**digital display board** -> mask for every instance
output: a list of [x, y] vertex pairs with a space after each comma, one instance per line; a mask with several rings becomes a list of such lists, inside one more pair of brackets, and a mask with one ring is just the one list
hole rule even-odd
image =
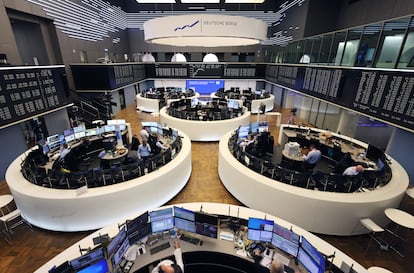
[[387, 122], [391, 124], [406, 128], [412, 131], [414, 130], [414, 72], [406, 70], [395, 70], [359, 68], [348, 68], [308, 66], [282, 65], [268, 65], [266, 69], [266, 80], [336, 104]]
[[33, 67], [28, 68], [22, 67], [10, 67], [0, 68], [0, 128], [8, 124], [34, 116], [66, 105], [70, 103], [70, 99], [66, 95], [67, 89], [66, 74], [64, 66], [43, 66], [35, 68]]

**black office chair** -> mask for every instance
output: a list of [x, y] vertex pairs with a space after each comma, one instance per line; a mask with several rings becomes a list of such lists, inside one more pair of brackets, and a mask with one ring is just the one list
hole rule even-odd
[[295, 172], [293, 176], [291, 181], [291, 185], [293, 185], [308, 189], [315, 186], [314, 182], [313, 184], [311, 178], [312, 172]]
[[326, 189], [329, 182], [329, 174], [324, 173], [319, 171], [316, 171], [311, 177], [312, 181], [316, 186], [316, 188], [322, 191], [323, 191]]

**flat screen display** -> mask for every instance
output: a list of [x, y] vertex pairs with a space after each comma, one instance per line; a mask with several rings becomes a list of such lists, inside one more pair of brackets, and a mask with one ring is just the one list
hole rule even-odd
[[298, 247], [299, 249], [300, 236], [292, 231], [275, 223], [273, 228], [273, 232], [271, 244], [276, 247], [295, 257], [297, 257]]
[[175, 217], [175, 224], [174, 224], [176, 228], [184, 231], [193, 232], [191, 233], [196, 233], [196, 226], [195, 222], [187, 220], [181, 218]]
[[82, 131], [74, 134], [75, 138], [76, 139], [80, 139], [84, 137], [85, 137], [85, 131]]
[[201, 235], [213, 238], [217, 238], [218, 234], [218, 229], [217, 225], [212, 225], [204, 223], [199, 223], [197, 222], [195, 223], [196, 227], [196, 233]]
[[179, 218], [184, 219], [191, 221], [195, 221], [195, 212], [190, 210], [185, 209], [180, 207], [174, 206], [174, 216]]
[[70, 263], [67, 261], [58, 266], [54, 266], [47, 272], [50, 273], [71, 273], [72, 271], [72, 269]]
[[252, 218], [250, 217], [248, 221], [248, 239], [254, 241], [271, 242], [273, 229], [274, 221], [270, 220], [256, 218]]
[[119, 234], [115, 235], [107, 246], [107, 257], [109, 257], [114, 253], [117, 248], [125, 239], [127, 234], [126, 233], [126, 228], [125, 226], [117, 233]]
[[83, 125], [74, 127], [73, 128], [74, 133], [78, 133], [84, 131], [85, 131], [85, 127], [86, 126]]
[[168, 218], [164, 218], [157, 220], [151, 220], [151, 225], [152, 233], [156, 233], [165, 231], [170, 230], [174, 228], [174, 218], [172, 217]]
[[117, 266], [129, 248], [129, 240], [127, 239], [125, 239], [120, 246], [116, 251], [113, 256], [112, 255], [111, 261], [113, 268]]
[[126, 123], [124, 119], [114, 119], [112, 120], [107, 120], [107, 125], [117, 125], [124, 124]]
[[149, 218], [149, 213], [147, 212], [144, 213], [138, 216], [132, 220], [127, 220], [126, 222], [127, 234], [131, 234], [135, 232], [136, 232], [137, 229], [143, 226], [148, 222]]
[[73, 269], [76, 270], [83, 268], [91, 264], [104, 258], [104, 253], [102, 248], [99, 248], [79, 257], [74, 259], [70, 261], [70, 263]]
[[74, 134], [74, 130], [71, 128], [69, 129], [64, 130], [64, 133], [63, 133], [65, 137], [69, 135], [70, 135]]
[[316, 263], [322, 267], [323, 268], [325, 268], [325, 259], [322, 255], [306, 238], [302, 236], [302, 239], [301, 248], [303, 248], [314, 261]]
[[146, 127], [150, 127], [151, 126], [151, 122], [142, 122], [141, 124], [142, 128]]
[[109, 272], [108, 264], [106, 259], [103, 259], [77, 272], [80, 273], [105, 273]]
[[96, 129], [88, 129], [85, 131], [85, 135], [88, 136], [88, 137], [97, 135]]
[[116, 130], [116, 126], [114, 125], [105, 125], [104, 128], [105, 132], [114, 132]]
[[147, 223], [137, 229], [136, 230], [134, 233], [128, 235], [128, 237], [130, 245], [132, 245], [140, 241], [144, 238], [150, 235], [151, 235], [152, 231], [151, 223]]
[[74, 140], [75, 140], [75, 135], [74, 134], [70, 134], [72, 135], [65, 136], [65, 142], [68, 143]]
[[162, 220], [163, 219], [172, 218], [173, 216], [173, 209], [171, 208], [168, 208], [164, 209], [152, 211], [149, 213], [151, 222], [154, 221]]
[[98, 135], [103, 134], [105, 131], [105, 127], [100, 127], [96, 129], [97, 136]]
[[324, 269], [322, 270], [309, 255], [309, 254], [300, 247], [299, 249], [297, 258], [299, 263], [307, 270], [311, 273], [323, 273], [324, 271]]
[[215, 92], [219, 89], [224, 87], [224, 80], [186, 80], [186, 89], [192, 89], [196, 92], [200, 94], [201, 96], [206, 95], [210, 95], [210, 94]]
[[218, 217], [215, 215], [208, 214], [199, 212], [195, 212], [195, 222], [202, 223], [210, 224], [211, 225], [218, 226]]
[[47, 139], [47, 143], [49, 143], [58, 142], [59, 140], [59, 134], [55, 134], [51, 136], [48, 136]]

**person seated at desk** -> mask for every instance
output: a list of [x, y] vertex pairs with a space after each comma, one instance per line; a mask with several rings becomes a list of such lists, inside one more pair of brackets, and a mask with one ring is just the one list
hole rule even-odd
[[361, 165], [357, 165], [355, 166], [351, 166], [345, 169], [343, 173], [343, 175], [351, 176], [355, 176], [359, 174], [364, 171], [364, 167]]
[[140, 144], [140, 142], [137, 136], [135, 134], [132, 136], [130, 149], [133, 151], [137, 151]]
[[139, 160], [144, 160], [151, 156], [151, 148], [146, 139], [143, 139], [142, 144], [139, 145], [137, 153], [137, 156]]
[[247, 138], [242, 139], [239, 141], [239, 145], [244, 151], [246, 147], [247, 146], [251, 144], [254, 143], [255, 139], [252, 134], [248, 134], [247, 137]]
[[304, 166], [305, 170], [313, 169], [321, 158], [321, 151], [317, 149], [315, 145], [314, 144], [310, 144], [309, 149], [310, 149], [308, 153], [304, 157]]
[[157, 137], [156, 145], [155, 143], [156, 149], [155, 153], [157, 153], [157, 154], [161, 152], [163, 152], [169, 148], [162, 142], [161, 137], [159, 134]]
[[184, 271], [184, 266], [182, 257], [182, 253], [179, 242], [175, 240], [174, 245], [174, 255], [176, 263], [170, 260], [166, 259], [167, 260], [162, 260], [156, 267], [155, 266], [151, 272], [152, 273], [183, 273]]
[[[253, 252], [252, 258], [254, 259], [256, 265], [256, 272], [259, 273], [283, 273], [292, 271], [293, 273], [293, 269], [287, 270], [287, 268], [285, 272], [285, 267], [282, 262], [278, 260], [273, 258], [270, 263], [271, 264], [263, 264], [264, 254], [265, 253], [261, 252], [259, 248], [255, 248]], [[299, 273], [297, 270], [295, 273]]]
[[65, 143], [61, 146], [60, 151], [59, 160], [65, 159], [64, 158], [71, 150], [68, 145], [69, 144]]

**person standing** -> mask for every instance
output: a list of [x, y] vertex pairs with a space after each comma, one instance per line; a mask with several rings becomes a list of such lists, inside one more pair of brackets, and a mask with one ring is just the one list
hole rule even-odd
[[140, 132], [141, 140], [144, 141], [144, 140], [148, 141], [149, 137], [149, 133], [147, 129], [147, 127], [143, 127], [143, 128]]
[[175, 251], [174, 249], [175, 264], [173, 261], [166, 259], [167, 260], [163, 260], [155, 267], [154, 267], [151, 273], [184, 273], [184, 266], [182, 257], [182, 253], [179, 242], [175, 240], [174, 245]]
[[137, 153], [137, 156], [139, 160], [146, 160], [149, 156], [150, 158], [151, 152], [151, 148], [149, 144], [148, 144], [146, 139], [143, 139], [142, 144], [139, 145]]

